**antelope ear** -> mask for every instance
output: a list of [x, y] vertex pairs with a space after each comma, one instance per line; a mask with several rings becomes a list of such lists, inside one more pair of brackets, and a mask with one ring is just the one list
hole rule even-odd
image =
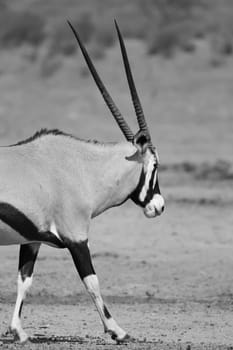
[[140, 131], [134, 136], [133, 141], [134, 146], [138, 149], [138, 151], [141, 155], [145, 154], [145, 153], [149, 146], [149, 137], [146, 132], [142, 131]]

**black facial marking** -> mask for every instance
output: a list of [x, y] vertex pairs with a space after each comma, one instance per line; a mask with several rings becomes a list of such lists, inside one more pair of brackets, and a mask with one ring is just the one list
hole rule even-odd
[[154, 189], [154, 193], [160, 194], [161, 193], [160, 190], [159, 185], [158, 174], [157, 172], [157, 176], [156, 183]]
[[34, 243], [30, 244], [20, 245], [19, 262], [19, 266], [18, 268], [20, 272], [22, 280], [23, 282], [26, 278], [27, 277], [31, 277], [36, 259], [37, 257], [40, 246], [41, 245], [37, 243]]
[[64, 240], [67, 247], [70, 251], [74, 262], [80, 276], [82, 280], [86, 277], [95, 273], [92, 263], [90, 253], [88, 246], [88, 240], [87, 240], [80, 242], [71, 242], [67, 240]]
[[144, 185], [145, 181], [145, 174], [143, 169], [142, 169], [140, 177], [139, 182], [136, 188], [133, 192], [130, 197], [137, 205], [142, 205], [142, 204], [139, 199], [139, 196]]
[[145, 197], [144, 201], [140, 201], [139, 197], [143, 187], [145, 185], [145, 181], [146, 175], [143, 169], [142, 170], [140, 177], [139, 182], [134, 192], [130, 196], [133, 201], [137, 204], [143, 207], [145, 207], [150, 201], [153, 197], [154, 194], [156, 193], [160, 194], [160, 192], [158, 180], [158, 175], [157, 177], [155, 186], [153, 189], [154, 178], [157, 168], [157, 164], [154, 164], [154, 166], [149, 183], [148, 189]]
[[153, 185], [154, 177], [156, 169], [156, 165], [155, 164], [151, 175], [151, 177], [149, 183], [149, 184], [146, 196], [144, 200], [144, 205], [146, 205], [152, 198], [154, 194], [154, 190]]
[[107, 319], [110, 319], [111, 317], [111, 316], [106, 306], [104, 304], [103, 311], [104, 309], [104, 314]]
[[1, 220], [11, 227], [27, 240], [30, 241], [47, 242], [52, 244], [60, 248], [65, 248], [64, 244], [55, 236], [49, 231], [41, 232], [30, 219], [15, 207], [7, 203], [2, 202], [0, 205], [0, 220]]
[[20, 306], [18, 315], [20, 319], [21, 316], [23, 304], [23, 301], [22, 301]]

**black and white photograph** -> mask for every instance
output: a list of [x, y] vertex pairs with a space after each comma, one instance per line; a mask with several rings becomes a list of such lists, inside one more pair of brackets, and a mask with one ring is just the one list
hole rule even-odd
[[233, 0], [0, 0], [0, 350], [110, 350], [117, 349], [140, 350], [233, 350]]

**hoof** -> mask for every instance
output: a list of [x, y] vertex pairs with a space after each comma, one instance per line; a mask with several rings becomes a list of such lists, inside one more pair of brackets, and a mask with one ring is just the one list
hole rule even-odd
[[27, 334], [24, 332], [22, 333], [24, 334], [20, 334], [20, 338], [18, 335], [19, 341], [22, 345], [23, 344], [27, 342], [29, 338]]
[[113, 335], [112, 334], [112, 339], [115, 340], [118, 345], [124, 344], [131, 343], [135, 342], [135, 338], [131, 337], [131, 336], [127, 334], [122, 338], [120, 339]]
[[17, 329], [9, 327], [6, 333], [4, 334], [7, 336], [9, 335], [13, 335], [13, 337], [15, 341], [19, 341], [21, 343], [25, 343], [28, 339], [28, 335], [21, 329], [19, 332]]

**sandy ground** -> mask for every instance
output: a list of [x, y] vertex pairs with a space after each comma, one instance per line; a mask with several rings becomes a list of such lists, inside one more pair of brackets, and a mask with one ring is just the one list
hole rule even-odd
[[[158, 58], [146, 58], [144, 49], [136, 42], [132, 41], [129, 45], [131, 56], [138, 60], [134, 68], [148, 119], [164, 168], [160, 176], [161, 187], [166, 201], [166, 210], [159, 219], [149, 220], [131, 203], [126, 203], [123, 207], [110, 210], [93, 221], [89, 238], [95, 267], [100, 280], [103, 296], [111, 312], [120, 325], [136, 338], [136, 342], [128, 345], [127, 349], [231, 349], [233, 345], [233, 219], [232, 212], [233, 200], [232, 187], [233, 101], [232, 96], [233, 86], [232, 61], [216, 70], [209, 69], [207, 55], [179, 56], [173, 61], [162, 61]], [[2, 144], [13, 142], [28, 136], [43, 126], [63, 129], [85, 138], [96, 138], [100, 140], [118, 140], [122, 139], [91, 80], [84, 77], [83, 68], [80, 58], [67, 60], [56, 75], [49, 79], [41, 78], [40, 63], [31, 64], [25, 61], [25, 52], [15, 54], [3, 53], [0, 58], [0, 133]], [[34, 282], [23, 310], [23, 325], [32, 340], [23, 346], [13, 343], [12, 338], [0, 336], [0, 346], [5, 349], [113, 349], [114, 343], [104, 333], [97, 314], [79, 279], [68, 252], [43, 246], [36, 265]], [[10, 322], [16, 295], [18, 247], [0, 247], [0, 332], [4, 334]], [[118, 48], [112, 48], [105, 59], [97, 64], [120, 107], [133, 123], [132, 112]], [[229, 162], [230, 168], [226, 171], [222, 166], [220, 171], [214, 167], [218, 159]], [[194, 169], [185, 169], [184, 162], [190, 162]], [[203, 169], [204, 162], [208, 167]]]
[[[233, 298], [232, 294], [233, 276], [233, 240], [231, 232], [233, 221], [230, 206], [194, 204], [178, 204], [170, 202], [163, 216], [156, 220], [147, 220], [139, 210], [129, 203], [123, 208], [114, 209], [93, 222], [90, 238], [94, 262], [101, 283], [102, 293], [112, 313], [121, 326], [137, 339], [135, 343], [126, 346], [131, 349], [186, 349], [189, 345], [193, 348], [202, 349], [228, 348], [233, 345]], [[87, 348], [112, 348], [114, 343], [103, 332], [98, 316], [77, 275], [68, 253], [48, 247], [42, 248], [36, 267], [34, 283], [23, 312], [23, 322], [26, 330], [32, 338], [32, 343], [24, 344], [24, 349]], [[18, 248], [13, 247], [1, 248], [0, 284], [1, 294], [0, 314], [1, 332], [5, 331], [9, 323], [15, 297], [15, 285]], [[3, 348], [15, 349], [15, 344], [11, 343], [12, 339], [1, 337]]]

